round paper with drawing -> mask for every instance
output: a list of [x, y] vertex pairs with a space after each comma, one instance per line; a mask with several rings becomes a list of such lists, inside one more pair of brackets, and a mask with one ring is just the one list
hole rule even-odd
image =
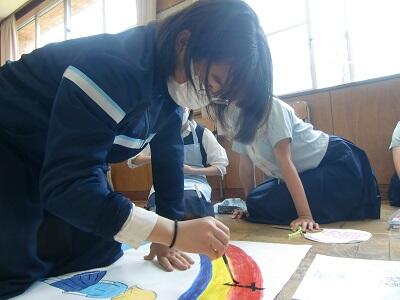
[[304, 237], [310, 240], [323, 243], [334, 243], [338, 244], [351, 243], [357, 243], [369, 240], [372, 236], [371, 233], [365, 231], [349, 229], [324, 229], [319, 232], [308, 232], [304, 234]]

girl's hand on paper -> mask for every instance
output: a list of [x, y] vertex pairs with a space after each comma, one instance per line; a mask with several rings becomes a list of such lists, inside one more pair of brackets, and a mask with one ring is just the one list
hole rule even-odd
[[153, 260], [156, 256], [158, 262], [166, 271], [170, 272], [174, 270], [174, 268], [181, 270], [185, 270], [189, 269], [194, 262], [187, 254], [176, 249], [163, 245], [156, 243], [152, 243], [150, 247], [150, 253], [143, 258], [146, 260]]

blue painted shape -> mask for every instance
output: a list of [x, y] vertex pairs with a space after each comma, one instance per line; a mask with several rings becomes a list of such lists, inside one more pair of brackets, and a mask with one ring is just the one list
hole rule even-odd
[[82, 290], [98, 283], [105, 275], [107, 271], [91, 271], [77, 274], [69, 278], [54, 282], [49, 285], [63, 290], [66, 292], [78, 292]]
[[122, 244], [121, 247], [122, 251], [124, 251], [128, 250], [132, 248], [129, 244]]
[[207, 256], [201, 255], [200, 256], [200, 270], [198, 274], [190, 288], [183, 294], [177, 299], [180, 300], [190, 300], [197, 299], [206, 288], [210, 281], [212, 277], [212, 265], [210, 261]]
[[124, 293], [128, 288], [128, 286], [120, 282], [106, 281], [101, 281], [93, 285], [88, 287], [80, 291], [82, 294], [89, 298], [110, 298]]

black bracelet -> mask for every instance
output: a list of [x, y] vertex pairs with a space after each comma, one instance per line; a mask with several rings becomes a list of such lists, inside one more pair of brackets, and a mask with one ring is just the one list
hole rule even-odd
[[178, 221], [176, 220], [174, 220], [174, 232], [172, 241], [169, 247], [169, 248], [173, 248], [175, 244], [177, 236], [178, 230]]

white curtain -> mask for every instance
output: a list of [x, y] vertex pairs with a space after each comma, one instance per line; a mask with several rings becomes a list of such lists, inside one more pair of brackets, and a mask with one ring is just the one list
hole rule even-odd
[[0, 65], [2, 65], [8, 60], [16, 60], [18, 57], [18, 41], [17, 36], [15, 16], [13, 15], [3, 21], [0, 25]]
[[151, 21], [155, 20], [156, 18], [156, 0], [136, 0], [137, 14], [137, 25], [144, 25]]

